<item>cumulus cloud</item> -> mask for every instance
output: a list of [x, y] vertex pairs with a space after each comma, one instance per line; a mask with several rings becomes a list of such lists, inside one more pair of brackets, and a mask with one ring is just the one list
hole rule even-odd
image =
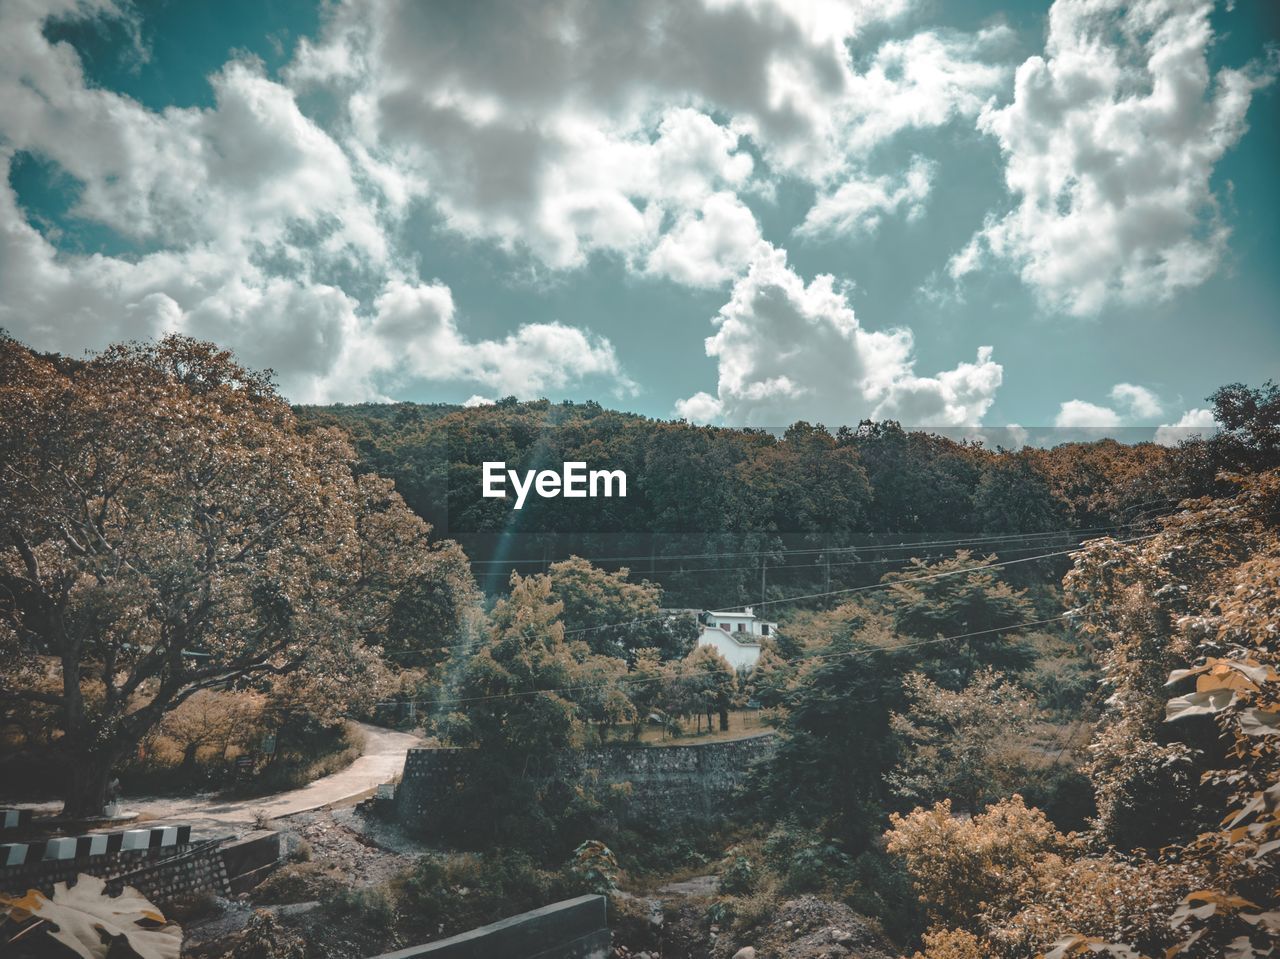
[[723, 407], [719, 399], [703, 391], [699, 391], [690, 397], [678, 400], [675, 405], [675, 411], [678, 416], [693, 423], [704, 424], [713, 422], [720, 417]]
[[1060, 408], [1053, 425], [1063, 428], [1113, 428], [1122, 425], [1122, 418], [1114, 409], [1077, 399], [1073, 399], [1060, 404]]
[[585, 377], [602, 376], [631, 388], [609, 342], [578, 329], [555, 323], [526, 324], [502, 339], [470, 341], [457, 330], [452, 292], [441, 284], [414, 284], [393, 280], [376, 300], [372, 331], [383, 351], [372, 361], [376, 367], [402, 370], [405, 374], [429, 380], [458, 379], [480, 383], [500, 392], [526, 396], [564, 387]]
[[1110, 398], [1115, 402], [1125, 407], [1132, 417], [1145, 418], [1157, 416], [1161, 413], [1163, 408], [1160, 399], [1153, 391], [1138, 385], [1127, 383], [1119, 383], [1114, 386], [1110, 393]]
[[1155, 433], [1155, 442], [1168, 446], [1174, 446], [1196, 435], [1205, 435], [1216, 431], [1219, 427], [1212, 410], [1201, 408], [1192, 408], [1183, 413], [1177, 422], [1160, 426]]
[[785, 251], [771, 250], [759, 257], [734, 287], [730, 298], [714, 320], [718, 331], [706, 341], [707, 354], [718, 361], [719, 379], [715, 396], [703, 391], [677, 403], [676, 413], [692, 420], [705, 421], [718, 418], [735, 425], [783, 425], [799, 419], [831, 423], [854, 423], [865, 417], [895, 418], [912, 425], [957, 425], [978, 423], [991, 405], [1004, 373], [987, 346], [978, 348], [976, 360], [928, 377], [916, 374], [910, 330], [868, 331], [861, 326], [844, 293], [830, 275], [820, 275], [808, 284], [787, 264]]
[[[73, 351], [175, 330], [229, 345], [254, 365], [275, 368], [285, 393], [298, 402], [382, 397], [380, 378], [466, 381], [525, 396], [597, 376], [611, 386], [631, 387], [608, 341], [562, 324], [526, 324], [501, 339], [472, 341], [459, 332], [447, 287], [411, 285], [388, 239], [412, 174], [398, 175], [368, 152], [348, 151], [302, 112], [292, 89], [267, 77], [253, 61], [232, 60], [210, 77], [216, 100], [211, 108], [171, 108], [158, 113], [125, 96], [86, 83], [80, 61], [71, 46], [50, 44], [40, 29], [47, 16], [122, 16], [114, 4], [9, 4], [0, 9], [0, 284], [0, 325], [39, 348]], [[38, 154], [75, 179], [80, 188], [71, 216], [100, 225], [152, 251], [130, 256], [61, 254], [28, 220], [9, 181], [10, 164], [19, 153]], [[417, 312], [402, 309], [407, 288], [418, 292]], [[398, 322], [406, 338], [401, 348], [387, 336]], [[355, 275], [355, 282], [339, 283], [330, 277]], [[706, 145], [694, 162], [709, 162]]]
[[763, 240], [754, 214], [732, 193], [717, 193], [708, 198], [700, 211], [684, 213], [648, 256], [646, 271], [693, 287], [716, 287], [739, 275], [760, 252], [770, 246]]
[[[907, 3], [790, 3], [779, 0], [660, 0], [647, 4], [601, 6], [574, 0], [463, 10], [397, 0], [338, 3], [321, 38], [303, 42], [287, 76], [295, 86], [328, 90], [343, 104], [351, 136], [371, 155], [393, 158], [398, 168], [410, 170], [454, 230], [526, 250], [555, 269], [581, 266], [595, 252], [615, 253], [641, 269], [698, 286], [727, 282], [745, 267], [744, 244], [708, 260], [706, 250], [721, 248], [726, 214], [742, 220], [747, 208], [727, 206], [722, 194], [769, 189], [780, 176], [796, 176], [820, 188], [833, 225], [857, 198], [869, 153], [904, 130], [936, 127], [958, 116], [972, 116], [1007, 77], [1006, 68], [985, 62], [1007, 30], [974, 34], [928, 32], [880, 44], [862, 72], [855, 68], [848, 45], [872, 23], [896, 20]], [[701, 261], [685, 272], [676, 268], [685, 247]], [[881, 214], [912, 201], [906, 196], [881, 203]], [[919, 170], [908, 189], [920, 193]], [[855, 217], [868, 226], [870, 209]]]
[[887, 175], [864, 180], [848, 180], [830, 193], [818, 197], [795, 232], [801, 236], [852, 235], [874, 231], [883, 217], [904, 208], [907, 220], [916, 219], [923, 213], [925, 201], [929, 195], [934, 164], [918, 155], [900, 178]]
[[1222, 259], [1229, 232], [1219, 213], [1209, 182], [1218, 161], [1244, 134], [1246, 113], [1254, 92], [1274, 79], [1274, 61], [1266, 68], [1210, 70], [1206, 54], [1214, 38], [1210, 23], [1213, 0], [1056, 0], [1051, 8], [1045, 54], [1027, 59], [1017, 70], [1013, 102], [983, 110], [978, 126], [998, 139], [1005, 158], [1005, 182], [1017, 205], [1010, 212], [991, 216], [972, 242], [950, 262], [950, 273], [957, 279], [990, 259], [1011, 264], [1050, 307], [1079, 315], [1095, 314], [1110, 302], [1131, 303], [1163, 300], [1212, 276]]
[[[1163, 412], [1164, 404], [1156, 393], [1147, 387], [1122, 381], [1114, 386], [1108, 394], [1113, 405], [1107, 406], [1078, 399], [1074, 399], [1061, 403], [1054, 425], [1062, 428], [1105, 429], [1142, 425], [1135, 421], [1150, 420]], [[1162, 432], [1184, 427], [1213, 425], [1212, 414], [1204, 410], [1189, 410], [1177, 424], [1160, 426], [1156, 434], [1157, 442], [1162, 442]]]

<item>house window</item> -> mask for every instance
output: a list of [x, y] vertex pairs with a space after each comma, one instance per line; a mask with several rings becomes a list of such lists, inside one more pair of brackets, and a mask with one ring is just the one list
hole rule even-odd
[[761, 624], [761, 634], [765, 636], [769, 635], [769, 624]]
[[727, 632], [731, 630], [731, 624], [726, 622], [727, 623], [720, 623], [719, 625], [721, 629]]
[[745, 623], [737, 623], [737, 632], [741, 632], [745, 631]]

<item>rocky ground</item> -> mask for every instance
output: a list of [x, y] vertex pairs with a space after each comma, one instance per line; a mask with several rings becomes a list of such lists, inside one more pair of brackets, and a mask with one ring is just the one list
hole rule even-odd
[[[253, 924], [259, 937], [280, 942], [281, 955], [288, 955], [288, 942], [302, 935], [329, 955], [367, 956], [391, 946], [377, 938], [377, 930], [362, 930], [339, 923], [312, 921], [311, 910], [336, 888], [365, 889], [386, 882], [407, 869], [425, 849], [392, 827], [343, 809], [305, 812], [271, 823], [282, 832], [286, 855], [293, 860], [253, 893], [205, 904], [200, 916], [184, 923], [187, 935], [182, 954], [190, 959], [221, 959], [246, 927]], [[698, 876], [661, 886], [643, 895], [620, 894], [614, 905], [615, 959], [888, 959], [894, 953], [873, 928], [844, 904], [805, 895], [782, 903], [765, 923], [744, 933], [709, 921], [708, 911], [718, 896], [715, 876]]]
[[659, 887], [649, 898], [625, 897], [615, 924], [615, 959], [888, 959], [895, 954], [876, 930], [846, 905], [807, 895], [783, 902], [765, 924], [743, 933], [710, 921], [707, 914], [717, 895], [715, 876], [703, 876]]
[[[270, 827], [282, 832], [282, 846], [287, 858], [303, 861], [286, 868], [297, 874], [297, 883], [287, 898], [309, 898], [308, 889], [314, 889], [315, 897], [338, 885], [354, 888], [369, 887], [391, 879], [412, 864], [415, 855], [422, 850], [403, 837], [381, 837], [386, 843], [369, 836], [351, 810], [325, 810], [306, 812], [272, 822]], [[253, 919], [257, 909], [282, 918], [306, 913], [315, 903], [307, 901], [279, 904], [262, 902], [263, 896], [255, 891], [230, 900], [219, 898], [204, 904], [200, 917], [183, 924], [186, 933], [182, 956], [198, 959], [221, 957], [236, 937]]]

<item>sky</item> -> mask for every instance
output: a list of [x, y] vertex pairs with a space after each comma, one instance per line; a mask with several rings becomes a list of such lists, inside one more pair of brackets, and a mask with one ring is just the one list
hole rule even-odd
[[1051, 3], [914, 0], [650, 0], [644, 3], [225, 0], [0, 0], [0, 327], [32, 347], [78, 355], [118, 341], [179, 332], [229, 346], [246, 365], [270, 369], [293, 402], [415, 401], [485, 403], [506, 395], [594, 401], [652, 416], [740, 426], [891, 418], [912, 426], [1164, 428], [1164, 435], [1213, 425], [1206, 395], [1229, 381], [1259, 385], [1279, 372], [1280, 7], [1269, 0], [1055, 0]]

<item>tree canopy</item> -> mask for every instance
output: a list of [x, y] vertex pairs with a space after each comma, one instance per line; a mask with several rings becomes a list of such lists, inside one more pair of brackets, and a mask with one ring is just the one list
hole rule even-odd
[[5, 696], [54, 708], [61, 735], [56, 744], [70, 772], [65, 811], [77, 817], [100, 812], [110, 770], [169, 712], [200, 691], [306, 671], [328, 685], [322, 698], [332, 709], [376, 693], [378, 662], [370, 647], [386, 642], [390, 611], [406, 590], [427, 578], [438, 561], [424, 525], [377, 477], [353, 475], [354, 454], [344, 433], [331, 428], [300, 429], [291, 408], [277, 395], [267, 375], [249, 371], [212, 345], [172, 335], [157, 343], [116, 346], [85, 362], [38, 356], [7, 337], [0, 341], [0, 638], [5, 648]]

